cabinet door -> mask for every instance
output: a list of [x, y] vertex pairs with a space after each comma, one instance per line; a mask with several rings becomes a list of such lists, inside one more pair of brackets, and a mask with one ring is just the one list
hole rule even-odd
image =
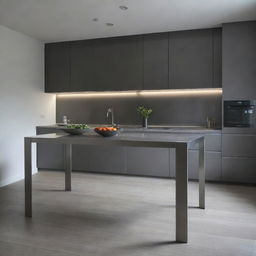
[[37, 146], [37, 168], [42, 169], [48, 169], [63, 170], [64, 168], [64, 147], [63, 145], [42, 143], [41, 145], [40, 142]]
[[168, 89], [168, 33], [162, 33], [158, 34], [150, 34], [144, 36], [144, 75], [144, 84], [143, 89], [147, 90], [152, 89]]
[[223, 157], [222, 160], [222, 179], [223, 181], [234, 182], [256, 183], [256, 158], [252, 158], [234, 157]]
[[84, 41], [70, 42], [70, 87], [72, 92], [81, 91], [93, 91], [98, 89], [94, 87], [95, 66], [94, 63], [94, 55], [93, 40], [86, 40]]
[[[206, 180], [213, 181], [220, 181], [221, 179], [221, 153], [219, 152], [205, 152], [205, 166]], [[199, 158], [199, 154], [198, 150], [189, 150], [188, 157], [188, 173], [189, 179], [198, 179]]]
[[89, 160], [89, 167], [88, 171], [93, 172], [97, 172], [116, 173], [126, 173], [125, 162], [125, 149], [124, 147], [120, 147], [98, 146], [93, 146], [89, 146], [88, 155], [84, 157]]
[[[63, 170], [64, 168], [64, 146], [62, 145], [56, 144], [38, 143], [37, 146], [37, 168], [42, 169], [52, 169]], [[64, 133], [60, 131], [61, 130], [46, 128], [37, 128], [37, 132], [36, 130], [37, 135], [41, 134], [58, 133]]]
[[100, 91], [127, 90], [139, 90], [143, 88], [143, 43], [142, 36], [131, 36], [129, 37], [120, 37], [103, 39], [95, 40], [95, 57], [94, 68], [96, 73], [95, 78], [95, 88]]
[[70, 74], [69, 51], [69, 43], [50, 43], [45, 45], [45, 92], [65, 92], [69, 91], [70, 79]]
[[223, 93], [224, 99], [247, 100], [256, 98], [256, 88], [255, 84], [256, 78], [256, 21], [251, 22], [243, 22], [224, 24], [223, 27]]
[[[175, 152], [173, 149], [159, 148], [127, 147], [127, 173], [130, 174], [150, 176], [163, 177], [167, 177], [174, 176], [175, 164]], [[169, 153], [171, 149], [171, 154]]]
[[213, 38], [211, 29], [203, 30], [195, 30], [176, 32], [171, 32], [169, 35], [169, 88], [173, 89], [190, 88], [209, 88], [213, 87]]
[[[205, 150], [208, 151], [214, 151], [221, 152], [221, 134], [205, 134]], [[198, 143], [194, 144], [193, 143], [190, 147], [189, 145], [189, 149], [193, 149], [195, 150], [199, 149], [199, 147]]]
[[221, 88], [222, 86], [222, 29], [220, 28], [215, 28], [217, 29], [213, 29], [213, 87], [216, 88]]
[[73, 170], [76, 171], [89, 171], [90, 169], [90, 164], [91, 150], [91, 146], [89, 145], [73, 145], [72, 148], [72, 152]]
[[222, 137], [222, 155], [225, 156], [232, 157], [230, 156], [245, 157], [255, 157], [256, 159], [256, 135], [249, 135], [243, 134], [245, 135], [233, 134], [223, 134]]

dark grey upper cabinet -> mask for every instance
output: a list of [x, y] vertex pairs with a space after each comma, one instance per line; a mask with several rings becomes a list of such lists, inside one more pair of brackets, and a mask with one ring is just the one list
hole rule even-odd
[[70, 73], [69, 50], [69, 43], [64, 42], [66, 43], [50, 43], [45, 45], [45, 92], [65, 92], [69, 91], [70, 80]]
[[225, 99], [236, 99], [240, 100], [245, 99], [256, 99], [256, 88], [255, 84], [256, 78], [256, 21], [252, 21], [250, 22], [241, 22], [225, 24], [223, 26], [223, 95]]
[[150, 34], [144, 36], [144, 62], [143, 60], [144, 66], [143, 70], [144, 78], [144, 82], [143, 89], [147, 90], [148, 89], [168, 89], [168, 33], [161, 33], [157, 34]]
[[202, 30], [195, 30], [176, 32], [171, 32], [169, 35], [169, 88], [173, 89], [190, 88], [209, 88], [213, 87], [213, 34], [212, 29], [206, 29]]
[[121, 37], [101, 39], [95, 40], [94, 45], [95, 56], [94, 63], [94, 67], [96, 74], [94, 81], [95, 83], [95, 88], [100, 91], [127, 90], [138, 90], [143, 88], [143, 36], [131, 36], [129, 37]]
[[216, 88], [221, 88], [222, 86], [222, 29], [220, 28], [217, 28], [213, 29], [213, 87]]
[[76, 41], [70, 43], [70, 91], [76, 92], [77, 91], [96, 91], [97, 89], [94, 85], [95, 70], [94, 69], [94, 53], [93, 40], [85, 40], [83, 41]]
[[221, 51], [221, 29], [215, 29], [194, 30], [188, 31], [119, 37], [46, 44], [45, 51], [45, 92], [108, 91], [113, 91], [163, 89], [202, 88], [221, 87], [222, 54]]

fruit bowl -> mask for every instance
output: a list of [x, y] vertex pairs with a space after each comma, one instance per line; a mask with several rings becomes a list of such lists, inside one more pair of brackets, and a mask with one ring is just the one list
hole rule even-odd
[[94, 130], [95, 132], [104, 137], [110, 137], [115, 136], [118, 132], [118, 128], [112, 127], [96, 127]]
[[68, 125], [64, 128], [62, 130], [67, 133], [71, 135], [81, 135], [89, 131], [90, 130], [88, 126], [84, 124], [70, 124], [72, 125]]

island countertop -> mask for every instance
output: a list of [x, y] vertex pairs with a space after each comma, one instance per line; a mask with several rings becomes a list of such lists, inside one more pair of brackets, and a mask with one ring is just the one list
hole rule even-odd
[[[141, 133], [186, 133], [191, 134], [189, 133], [196, 134], [221, 134], [221, 129], [209, 129], [205, 127], [199, 126], [184, 126], [164, 125], [149, 125], [148, 128], [144, 128], [139, 125], [119, 125], [119, 128], [120, 126], [122, 132]], [[54, 124], [52, 125], [40, 125], [35, 127], [38, 128], [44, 128], [60, 130], [65, 126], [61, 124]], [[104, 126], [108, 126], [107, 125], [103, 124], [89, 124], [90, 127]]]

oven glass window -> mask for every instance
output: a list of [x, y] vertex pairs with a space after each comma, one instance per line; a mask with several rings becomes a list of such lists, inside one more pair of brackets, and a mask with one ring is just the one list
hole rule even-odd
[[256, 101], [225, 101], [224, 104], [224, 126], [227, 127], [256, 127]]

